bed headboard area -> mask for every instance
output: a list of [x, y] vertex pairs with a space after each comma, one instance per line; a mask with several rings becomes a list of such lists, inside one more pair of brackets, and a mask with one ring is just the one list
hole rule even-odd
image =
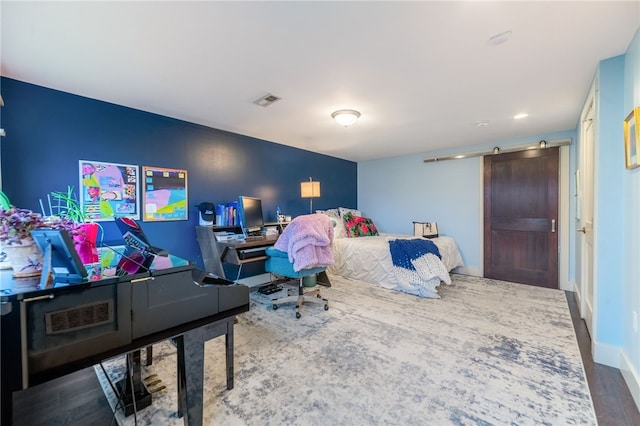
[[325, 210], [316, 210], [316, 213], [324, 214], [330, 217], [334, 226], [334, 238], [349, 238], [380, 235], [378, 230], [372, 219], [364, 216], [361, 211], [353, 208], [339, 207]]

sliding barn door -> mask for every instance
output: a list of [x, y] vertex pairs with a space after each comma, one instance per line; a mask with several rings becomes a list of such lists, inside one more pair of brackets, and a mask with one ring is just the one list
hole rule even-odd
[[552, 288], [558, 288], [558, 203], [559, 148], [548, 148], [493, 155], [484, 157], [484, 277]]

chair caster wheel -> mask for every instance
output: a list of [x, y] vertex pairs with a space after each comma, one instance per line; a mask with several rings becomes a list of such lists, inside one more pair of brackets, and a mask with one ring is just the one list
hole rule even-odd
[[321, 298], [322, 296], [319, 294], [316, 295], [317, 298]]
[[278, 305], [274, 305], [272, 306], [273, 310], [277, 310], [278, 309]]
[[324, 310], [327, 311], [328, 311], [329, 307], [328, 305], [324, 305]]
[[297, 319], [301, 318], [301, 314], [298, 312], [296, 312], [296, 317]]

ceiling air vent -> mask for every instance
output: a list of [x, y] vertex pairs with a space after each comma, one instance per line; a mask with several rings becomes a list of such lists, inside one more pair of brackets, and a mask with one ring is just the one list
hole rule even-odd
[[254, 101], [254, 103], [260, 106], [266, 107], [281, 99], [281, 98], [278, 97], [270, 93], [268, 93], [268, 94]]

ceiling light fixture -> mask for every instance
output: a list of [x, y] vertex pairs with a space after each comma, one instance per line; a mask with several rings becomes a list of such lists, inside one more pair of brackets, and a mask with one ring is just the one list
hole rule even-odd
[[337, 123], [345, 127], [347, 127], [355, 123], [361, 114], [355, 110], [346, 109], [344, 110], [339, 110], [332, 113], [331, 116]]
[[515, 120], [522, 119], [528, 117], [528, 114], [526, 113], [520, 113], [518, 114], [514, 116], [513, 115], [513, 119], [517, 119]]
[[489, 121], [487, 120], [481, 120], [483, 121], [478, 121], [474, 124], [478, 127], [487, 127], [489, 125]]

